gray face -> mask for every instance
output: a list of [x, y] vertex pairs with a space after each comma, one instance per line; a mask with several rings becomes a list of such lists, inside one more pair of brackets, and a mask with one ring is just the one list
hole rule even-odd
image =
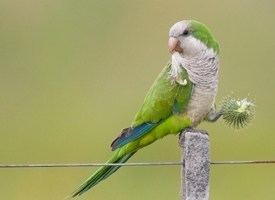
[[199, 40], [194, 37], [193, 37], [192, 33], [190, 29], [191, 21], [187, 20], [183, 20], [174, 24], [170, 29], [169, 34], [169, 38], [168, 47], [171, 54], [175, 53], [173, 52], [177, 52], [184, 56], [188, 57], [192, 57], [196, 56], [202, 52], [208, 51], [209, 49]]
[[178, 22], [173, 25], [170, 29], [169, 33], [169, 37], [172, 37], [177, 38], [184, 35], [184, 33], [187, 33], [185, 32], [190, 30], [188, 30], [190, 22], [189, 20], [184, 20], [179, 22]]

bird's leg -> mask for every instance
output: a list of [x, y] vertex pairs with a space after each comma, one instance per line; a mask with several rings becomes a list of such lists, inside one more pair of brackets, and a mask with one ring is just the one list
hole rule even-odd
[[211, 122], [215, 122], [222, 116], [222, 112], [220, 111], [218, 111], [216, 110], [216, 106], [214, 105], [211, 109], [206, 118], [204, 119], [207, 121]]

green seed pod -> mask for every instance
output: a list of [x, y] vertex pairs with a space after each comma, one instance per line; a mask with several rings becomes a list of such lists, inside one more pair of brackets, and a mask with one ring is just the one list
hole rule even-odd
[[232, 97], [229, 97], [224, 100], [222, 104], [221, 111], [223, 118], [225, 121], [229, 126], [233, 126], [235, 128], [241, 128], [248, 124], [252, 119], [254, 116], [255, 111], [255, 107], [254, 103], [253, 103], [246, 98], [241, 100], [238, 100]]

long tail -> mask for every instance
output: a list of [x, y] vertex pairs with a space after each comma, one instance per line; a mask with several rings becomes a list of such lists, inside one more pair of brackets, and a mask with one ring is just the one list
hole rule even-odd
[[[108, 177], [120, 168], [122, 166], [104, 166], [100, 168], [90, 177], [72, 194], [72, 197], [80, 196], [81, 195], [93, 187], [100, 182]], [[121, 157], [117, 156], [117, 154], [114, 154], [114, 155], [111, 159], [106, 162], [109, 163], [124, 163], [132, 156], [137, 152], [133, 152], [125, 155]]]

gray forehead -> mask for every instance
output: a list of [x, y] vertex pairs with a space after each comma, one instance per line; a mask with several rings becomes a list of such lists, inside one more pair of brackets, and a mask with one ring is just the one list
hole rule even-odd
[[169, 37], [177, 37], [181, 34], [182, 34], [185, 29], [189, 26], [190, 22], [189, 20], [182, 20], [184, 21], [180, 21], [174, 24], [170, 29], [169, 33]]

